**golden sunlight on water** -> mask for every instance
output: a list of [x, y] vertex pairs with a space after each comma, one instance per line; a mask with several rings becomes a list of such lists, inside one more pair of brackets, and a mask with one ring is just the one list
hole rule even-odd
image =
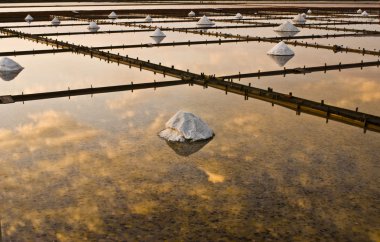
[[[295, 111], [255, 99], [245, 101], [243, 97], [208, 87], [183, 85], [173, 87], [119, 92], [0, 105], [0, 232], [2, 241], [266, 241], [380, 241], [379, 216], [379, 179], [380, 143], [379, 134], [344, 124], [305, 114], [297, 115]], [[335, 53], [331, 50], [290, 46], [296, 54], [283, 65], [266, 54], [275, 43], [253, 41], [249, 42], [144, 48], [112, 49], [110, 53], [120, 54], [192, 72], [223, 75], [309, 66], [378, 60], [376, 56], [353, 53]], [[176, 80], [140, 69], [68, 52], [38, 55], [18, 55], [12, 58], [25, 68], [12, 81], [0, 81], [1, 95], [10, 95], [52, 91]], [[377, 66], [352, 69], [292, 75], [241, 79], [234, 82], [264, 89], [270, 87], [279, 92], [296, 96], [345, 108], [380, 115], [380, 86]], [[190, 111], [200, 116], [215, 132], [213, 139], [192, 143], [176, 143], [163, 140], [158, 135], [167, 122], [178, 110]], [[149, 32], [56, 36], [51, 37], [72, 43], [101, 46], [124, 44], [152, 43]], [[51, 47], [16, 38], [0, 38], [0, 51], [7, 52], [15, 50], [47, 49]], [[202, 35], [166, 31], [167, 36], [162, 43], [214, 40], [219, 38]], [[359, 39], [365, 41], [365, 46], [376, 46], [377, 37], [362, 36], [357, 39], [345, 38], [312, 40], [322, 44], [344, 43], [351, 46]], [[264, 29], [225, 29], [219, 30], [228, 33], [266, 37], [275, 35], [272, 27]], [[28, 28], [19, 29], [30, 33], [55, 32], [54, 27]], [[80, 31], [87, 26], [62, 26], [57, 32]], [[133, 29], [125, 26], [104, 25], [103, 30]], [[166, 23], [162, 26], [194, 26], [193, 22], [181, 23]], [[309, 28], [298, 35], [315, 33]], [[336, 33], [329, 30], [320, 34]]]
[[[143, 240], [177, 238], [191, 240], [202, 234], [203, 238], [245, 239], [251, 238], [295, 240], [303, 240], [316, 236], [329, 240], [352, 238], [360, 240], [369, 236], [377, 236], [377, 230], [371, 226], [377, 219], [373, 214], [376, 210], [376, 205], [372, 203], [376, 195], [378, 172], [371, 167], [380, 159], [377, 150], [380, 146], [375, 134], [369, 133], [365, 135], [353, 128], [334, 123], [326, 124], [321, 120], [308, 116], [297, 117], [292, 112], [278, 108], [272, 109], [258, 101], [243, 102], [239, 96], [226, 95], [218, 91], [178, 87], [174, 95], [171, 89], [163, 89], [152, 93], [148, 91], [111, 95], [107, 95], [107, 115], [102, 123], [83, 120], [97, 120], [100, 115], [86, 112], [89, 117], [70, 111], [53, 111], [54, 105], [46, 104], [22, 122], [15, 122], [13, 128], [4, 128], [0, 131], [2, 156], [1, 160], [2, 220], [4, 233], [7, 237], [25, 240], [58, 238], [64, 241], [127, 238], [135, 240]], [[157, 136], [172, 112], [178, 109], [191, 110], [200, 115], [212, 125], [216, 136], [196, 153], [188, 154], [186, 148], [176, 147], [182, 155]], [[79, 104], [84, 101], [78, 98], [70, 101], [59, 101], [66, 106]], [[101, 106], [103, 101], [95, 98], [92, 102], [93, 106]], [[225, 107], [239, 105], [239, 110]], [[173, 101], [162, 103], [163, 98]], [[20, 107], [21, 112], [28, 108]], [[210, 105], [214, 110], [209, 112]], [[307, 229], [299, 230], [300, 226]]]

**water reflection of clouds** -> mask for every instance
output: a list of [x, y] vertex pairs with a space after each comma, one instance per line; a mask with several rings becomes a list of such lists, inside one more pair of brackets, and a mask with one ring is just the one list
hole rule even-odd
[[370, 112], [376, 115], [375, 111], [378, 103], [380, 102], [380, 84], [373, 77], [369, 69], [366, 74], [362, 75], [354, 73], [350, 73], [338, 75], [334, 75], [334, 79], [326, 78], [322, 78], [316, 82], [304, 83], [302, 88], [312, 93], [316, 93], [320, 90], [334, 90], [334, 95], [329, 98], [329, 103], [336, 106], [345, 107], [353, 109], [356, 107], [364, 107], [368, 110], [373, 110]]
[[[135, 124], [133, 130], [122, 124], [115, 129], [99, 130], [68, 114], [51, 111], [31, 115], [31, 120], [15, 129], [2, 129], [0, 136], [14, 145], [6, 146], [7, 142], [0, 143], [4, 155], [0, 158], [2, 182], [2, 213], [5, 237], [32, 240], [38, 235], [47, 240], [59, 238], [68, 240], [93, 239], [120, 239], [127, 235], [129, 239], [149, 239], [154, 236], [189, 239], [199, 236], [200, 225], [202, 237], [210, 239], [225, 236], [232, 239], [238, 236], [246, 238], [275, 238], [279, 235], [291, 238], [310, 238], [323, 228], [326, 238], [359, 238], [350, 231], [351, 222], [344, 217], [370, 219], [362, 222], [359, 228], [368, 228], [374, 218], [369, 217], [372, 200], [366, 198], [370, 189], [375, 189], [376, 170], [372, 169], [377, 156], [373, 151], [380, 144], [367, 141], [376, 136], [358, 136], [345, 126], [337, 126], [338, 131], [309, 116], [296, 117], [283, 109], [274, 110], [253, 100], [244, 103], [240, 96], [227, 95], [211, 89], [203, 90], [195, 87], [191, 89], [180, 89], [160, 91], [148, 97], [144, 91], [123, 94], [108, 100], [107, 108], [119, 114], [124, 124], [125, 118]], [[191, 110], [202, 115], [217, 133], [214, 139], [191, 158], [178, 156], [156, 135], [175, 109], [188, 103], [188, 98], [196, 99]], [[232, 108], [239, 103], [239, 109], [228, 108], [220, 101], [221, 95]], [[300, 232], [298, 228], [310, 223], [308, 229]], [[131, 118], [124, 110], [135, 113]], [[166, 103], [159, 102], [164, 97], [168, 99]], [[214, 112], [208, 112], [211, 104]], [[301, 127], [304, 122], [309, 128]], [[288, 226], [291, 219], [294, 226]], [[351, 209], [357, 205], [360, 209]], [[14, 152], [20, 155], [13, 157]]]

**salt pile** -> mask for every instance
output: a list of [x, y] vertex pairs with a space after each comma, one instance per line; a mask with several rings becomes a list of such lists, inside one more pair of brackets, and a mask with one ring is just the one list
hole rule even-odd
[[108, 15], [108, 18], [113, 19], [117, 19], [118, 18], [117, 14], [113, 11]]
[[306, 13], [302, 13], [301, 16], [306, 19], [307, 17]]
[[90, 22], [87, 28], [92, 31], [96, 31], [100, 28], [97, 24], [96, 22]]
[[166, 36], [160, 29], [161, 28], [156, 28], [156, 29], [150, 36], [154, 41], [157, 44], [161, 43]]
[[299, 32], [299, 29], [292, 24], [291, 22], [287, 21], [285, 21], [285, 22], [276, 28], [275, 27], [274, 31], [279, 32]]
[[362, 10], [360, 9], [358, 9], [357, 12], [358, 14], [362, 14]]
[[189, 18], [190, 17], [195, 17], [196, 16], [195, 12], [191, 11], [188, 13]]
[[268, 55], [288, 56], [290, 56], [294, 55], [294, 52], [282, 41], [280, 42], [267, 52]]
[[211, 21], [208, 17], [204, 15], [197, 23], [197, 25], [204, 26], [211, 26], [215, 25], [215, 23]]
[[362, 16], [367, 17], [368, 15], [369, 14], [365, 11], [364, 10], [361, 14]]
[[159, 29], [161, 28], [156, 28], [156, 30], [149, 36], [152, 37], [166, 37], [166, 35]]
[[312, 14], [312, 10], [309, 9], [307, 12], [307, 14]]
[[205, 122], [195, 115], [189, 112], [178, 111], [173, 117], [171, 117], [165, 125], [166, 129], [162, 130], [159, 134], [159, 136], [167, 140], [167, 141], [176, 142], [194, 141], [205, 140], [213, 137], [214, 133]]
[[16, 62], [9, 58], [5, 57], [0, 60], [0, 76], [3, 80], [8, 81], [9, 81], [15, 78], [24, 68]]
[[242, 19], [243, 19], [243, 18], [242, 14], [238, 13], [235, 15], [235, 19], [240, 19], [238, 20]]
[[33, 21], [35, 19], [30, 15], [29, 14], [25, 17], [25, 21], [29, 23]]
[[292, 21], [296, 23], [302, 24], [306, 22], [306, 19], [300, 14], [298, 14], [298, 15], [294, 17]]
[[60, 24], [60, 20], [56, 17], [53, 17], [55, 18], [51, 21], [52, 25], [59, 25]]
[[145, 19], [145, 22], [152, 22], [153, 20], [149, 14]]

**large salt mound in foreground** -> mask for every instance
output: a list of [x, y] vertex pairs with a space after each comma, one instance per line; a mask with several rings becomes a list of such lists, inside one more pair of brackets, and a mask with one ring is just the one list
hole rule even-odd
[[212, 129], [210, 129], [208, 125], [200, 119], [200, 118], [193, 114], [188, 112], [178, 111], [166, 124], [166, 129], [165, 129], [159, 133], [159, 136], [169, 141], [176, 142], [194, 141], [205, 140], [213, 137], [214, 134]]

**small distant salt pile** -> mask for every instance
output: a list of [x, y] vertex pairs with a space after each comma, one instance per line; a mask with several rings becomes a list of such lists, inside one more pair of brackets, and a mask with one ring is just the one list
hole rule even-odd
[[29, 23], [33, 21], [35, 19], [30, 15], [29, 14], [25, 17], [25, 21]]
[[368, 16], [368, 13], [365, 11], [364, 10], [361, 14], [361, 16], [366, 17]]
[[0, 76], [3, 80], [8, 81], [9, 81], [15, 78], [24, 68], [16, 62], [9, 58], [5, 57], [0, 60]]
[[235, 19], [239, 19], [237, 20], [243, 19], [243, 18], [242, 14], [238, 13], [235, 15]]
[[147, 15], [144, 21], [147, 22], [152, 22], [153, 20], [149, 14], [148, 17]]
[[108, 18], [113, 19], [117, 19], [118, 18], [117, 14], [113, 11], [108, 15]]
[[90, 22], [87, 28], [91, 31], [96, 31], [100, 28], [97, 24], [97, 23], [93, 21], [91, 22]]
[[307, 17], [306, 13], [302, 13], [301, 16], [306, 19]]
[[282, 41], [280, 42], [267, 52], [268, 55], [288, 56], [290, 56], [294, 55], [294, 52]]
[[274, 31], [279, 32], [299, 32], [299, 29], [290, 22], [289, 21], [285, 21], [285, 22], [281, 24], [281, 25], [274, 29]]
[[56, 17], [53, 17], [55, 18], [51, 21], [52, 25], [56, 25], [55, 26], [60, 24], [60, 20]]
[[298, 14], [298, 15], [294, 17], [292, 21], [295, 23], [300, 24], [302, 24], [306, 22], [306, 19], [300, 14]]
[[190, 11], [188, 14], [189, 17], [195, 17], [196, 15], [194, 11]]
[[205, 14], [197, 23], [197, 25], [202, 26], [212, 26], [216, 24], [210, 20]]
[[309, 9], [307, 12], [307, 14], [312, 14], [312, 10]]
[[165, 125], [166, 129], [165, 129], [159, 133], [159, 136], [169, 141], [176, 142], [180, 142], [191, 141], [189, 142], [204, 140], [212, 138], [214, 134], [212, 129], [210, 129], [208, 125], [197, 116], [189, 112], [178, 111], [174, 116], [169, 119], [169, 120]]
[[358, 14], [362, 14], [362, 10], [360, 9], [358, 9], [357, 12]]

